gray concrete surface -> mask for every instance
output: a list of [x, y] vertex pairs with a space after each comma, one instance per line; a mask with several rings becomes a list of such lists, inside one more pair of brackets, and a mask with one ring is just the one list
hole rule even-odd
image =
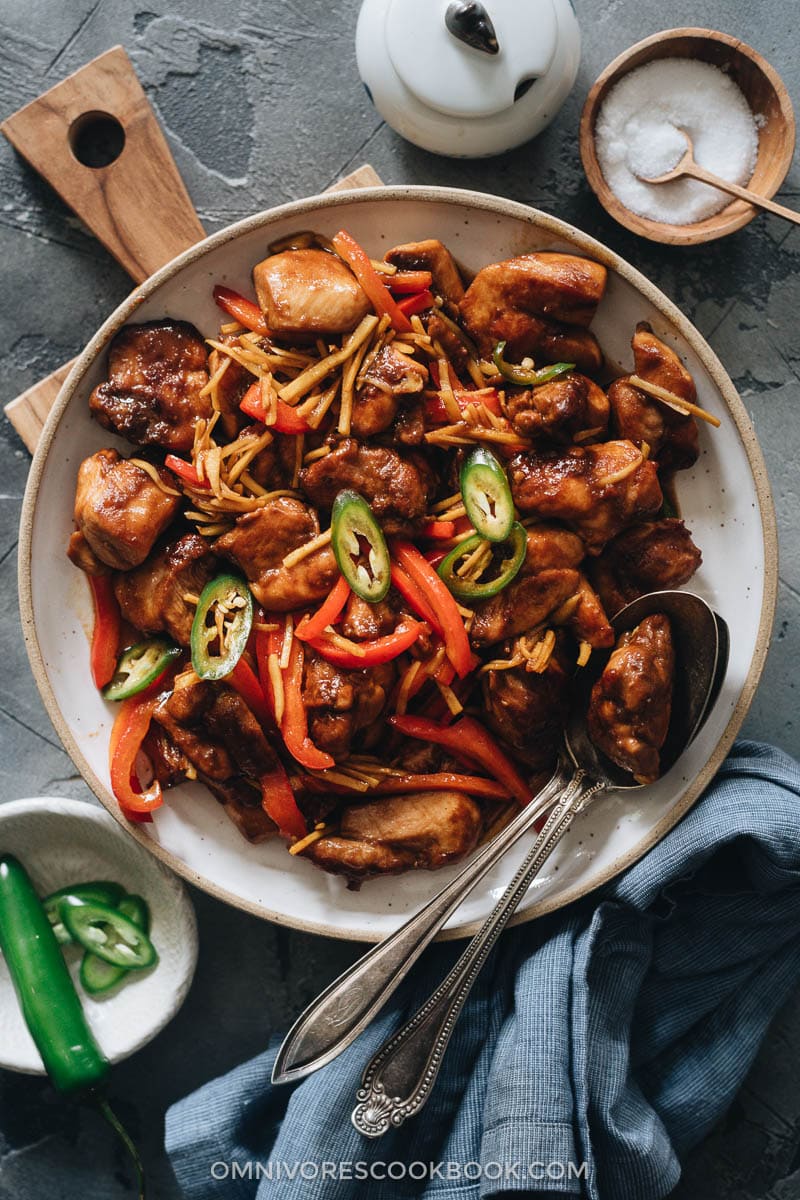
[[[577, 147], [578, 114], [589, 85], [607, 62], [630, 43], [663, 28], [694, 24], [729, 31], [757, 47], [781, 73], [796, 103], [800, 102], [800, 41], [797, 0], [671, 0], [575, 0], [584, 35], [583, 63], [573, 94], [552, 127], [534, 143], [491, 162], [467, 163], [438, 158], [407, 145], [382, 123], [360, 87], [352, 49], [358, 0], [273, 0], [0, 0], [0, 115], [5, 116], [117, 41], [129, 51], [208, 231], [257, 210], [319, 190], [356, 164], [370, 160], [387, 182], [454, 184], [504, 194], [562, 217], [607, 242], [660, 284], [706, 335], [735, 380], [755, 423], [770, 468], [783, 544], [776, 641], [745, 731], [800, 753], [794, 674], [800, 643], [800, 538], [797, 527], [797, 463], [800, 459], [800, 347], [795, 332], [800, 295], [800, 232], [775, 218], [763, 216], [726, 242], [684, 251], [644, 243], [615, 225], [597, 205], [582, 174]], [[159, 1200], [179, 1195], [161, 1148], [163, 1110], [173, 1099], [251, 1055], [353, 957], [354, 948], [267, 926], [195, 893], [202, 942], [197, 979], [182, 1013], [154, 1043], [115, 1072], [114, 1097], [142, 1141]], [[128, 289], [128, 279], [46, 186], [3, 142], [0, 146], [0, 261], [3, 265], [0, 397], [5, 402], [77, 351]], [[675, 1196], [685, 1200], [789, 1200], [800, 1195], [800, 1015], [793, 1000], [775, 1023], [756, 1065], [724, 1123], [691, 1157]], [[129, 1170], [93, 1116], [64, 1108], [37, 1080], [0, 1073], [0, 1200], [114, 1200], [130, 1194]], [[0, 424], [0, 798], [37, 794], [90, 796], [49, 724], [29, 672], [16, 613], [16, 530], [29, 458], [6, 420]], [[800, 168], [795, 164], [778, 198], [800, 205]]]

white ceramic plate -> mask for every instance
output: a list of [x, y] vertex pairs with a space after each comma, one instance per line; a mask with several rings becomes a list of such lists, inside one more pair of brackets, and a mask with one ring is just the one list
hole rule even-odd
[[[75, 946], [65, 946], [65, 955], [90, 1027], [107, 1059], [112, 1063], [124, 1059], [149, 1042], [169, 1022], [181, 1006], [191, 984], [197, 957], [197, 934], [194, 912], [186, 889], [176, 877], [129, 839], [109, 814], [87, 802], [41, 797], [0, 804], [0, 850], [13, 854], [23, 863], [41, 896], [67, 885], [99, 879], [118, 882], [130, 892], [141, 894], [150, 906], [152, 921], [151, 937], [159, 953], [159, 963], [148, 972], [131, 972], [129, 979], [106, 997], [88, 997], [77, 981], [82, 952]], [[24, 1021], [5, 962], [0, 955], [0, 1067], [25, 1073], [44, 1074], [43, 1063]]]
[[[630, 339], [637, 321], [650, 320], [656, 333], [679, 352], [697, 382], [700, 404], [722, 418], [720, 430], [701, 425], [701, 456], [694, 469], [678, 477], [682, 511], [705, 558], [690, 586], [710, 601], [731, 626], [731, 660], [724, 691], [704, 731], [681, 761], [663, 780], [630, 798], [607, 797], [576, 822], [519, 909], [516, 920], [525, 920], [582, 895], [636, 860], [679, 819], [709, 780], [744, 717], [763, 665], [774, 613], [777, 567], [774, 515], [763, 461], [746, 412], [719, 361], [694, 328], [654, 286], [600, 243], [545, 214], [499, 198], [453, 189], [409, 187], [346, 192], [295, 203], [241, 221], [188, 251], [140, 286], [100, 329], [74, 367], [49, 418], [32, 466], [23, 512], [20, 546], [20, 595], [24, 629], [32, 666], [48, 711], [71, 756], [104, 805], [119, 815], [108, 785], [107, 750], [111, 711], [91, 685], [87, 647], [92, 612], [85, 578], [65, 558], [77, 468], [83, 457], [115, 440], [88, 416], [89, 390], [105, 377], [105, 348], [124, 322], [168, 317], [188, 319], [209, 336], [220, 320], [210, 292], [217, 281], [249, 292], [251, 269], [273, 239], [305, 227], [330, 235], [343, 225], [376, 256], [397, 242], [439, 236], [468, 271], [518, 253], [540, 249], [566, 249], [595, 258], [609, 267], [609, 285], [593, 326], [608, 358], [622, 369], [631, 369]], [[450, 870], [371, 881], [358, 893], [348, 891], [342, 879], [323, 874], [306, 861], [291, 860], [282, 844], [248, 845], [202, 786], [184, 785], [172, 791], [151, 826], [128, 827], [132, 835], [193, 882], [232, 904], [281, 923], [337, 937], [378, 940], [445, 883]], [[469, 933], [488, 911], [527, 847], [521, 846], [479, 885], [450, 922], [444, 936]]]

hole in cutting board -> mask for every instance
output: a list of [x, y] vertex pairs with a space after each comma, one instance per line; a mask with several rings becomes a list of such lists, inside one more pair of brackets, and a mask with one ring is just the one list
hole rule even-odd
[[93, 169], [106, 167], [118, 159], [125, 145], [125, 131], [118, 119], [108, 113], [94, 111], [83, 114], [74, 120], [69, 131], [69, 142], [73, 155], [81, 164]]

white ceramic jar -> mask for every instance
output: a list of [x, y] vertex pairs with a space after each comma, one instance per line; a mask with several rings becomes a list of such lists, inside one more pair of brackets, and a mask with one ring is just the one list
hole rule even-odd
[[364, 0], [357, 25], [356, 50], [360, 75], [380, 115], [406, 139], [427, 150], [455, 157], [481, 157], [497, 154], [531, 139], [551, 122], [574, 85], [580, 58], [580, 33], [571, 0], [486, 0], [485, 4], [445, 0]]

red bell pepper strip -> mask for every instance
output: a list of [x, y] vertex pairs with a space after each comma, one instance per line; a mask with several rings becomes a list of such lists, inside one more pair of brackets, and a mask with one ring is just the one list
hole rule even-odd
[[[496, 780], [478, 776], [446, 772], [427, 774], [410, 774], [384, 777], [377, 786], [364, 792], [362, 796], [373, 796], [403, 794], [422, 791], [459, 790], [471, 795], [500, 800], [510, 800], [511, 796], [507, 789]], [[301, 776], [301, 782], [304, 788], [315, 793], [356, 796], [353, 790], [319, 777]]]
[[481, 766], [500, 783], [522, 804], [528, 803], [532, 795], [531, 790], [514, 765], [495, 740], [479, 722], [468, 716], [462, 717], [452, 725], [446, 726], [426, 718], [406, 715], [389, 717], [389, 722], [402, 733], [410, 737], [443, 745], [458, 757], [469, 759]]
[[295, 636], [304, 641], [310, 641], [321, 636], [328, 625], [332, 625], [340, 615], [349, 598], [351, 590], [344, 576], [340, 576], [336, 584], [320, 608], [312, 616], [306, 615], [295, 629]]
[[420, 313], [434, 306], [434, 298], [431, 292], [427, 290], [409, 296], [402, 300], [398, 301], [398, 309], [407, 317]]
[[344, 230], [340, 230], [332, 239], [333, 247], [342, 260], [349, 266], [379, 316], [387, 315], [396, 332], [407, 333], [412, 330], [411, 322], [401, 310], [385, 285], [384, 280], [375, 270], [367, 254], [354, 238]]
[[402, 294], [414, 294], [428, 290], [432, 287], [433, 281], [432, 273], [427, 270], [400, 270], [386, 279], [386, 284], [392, 292]]
[[247, 299], [231, 289], [221, 285], [216, 285], [213, 290], [213, 296], [216, 304], [246, 328], [263, 336], [271, 336], [262, 312], [256, 303]]
[[112, 729], [109, 747], [110, 774], [112, 790], [125, 815], [149, 813], [163, 804], [162, 787], [156, 778], [146, 791], [137, 790], [138, 779], [135, 768], [136, 759], [149, 728], [161, 681], [157, 680], [144, 691], [121, 703]]
[[416, 614], [422, 618], [435, 632], [442, 636], [443, 632], [442, 624], [437, 615], [417, 585], [412, 581], [407, 572], [392, 560], [391, 567], [391, 580], [392, 584]]
[[[312, 428], [292, 407], [276, 397], [276, 421], [267, 428], [276, 432], [286, 434], [298, 434], [307, 432]], [[266, 416], [263, 405], [260, 384], [257, 380], [248, 389], [240, 403], [240, 409], [247, 415], [263, 423]]]
[[424, 556], [434, 569], [440, 564], [449, 552], [448, 548], [438, 549], [425, 550]]
[[191, 464], [172, 454], [167, 454], [164, 461], [166, 467], [191, 487], [206, 491], [210, 489], [207, 481], [201, 480], [195, 467]]
[[288, 666], [283, 673], [284, 693], [284, 712], [281, 724], [281, 731], [287, 750], [300, 764], [310, 769], [326, 769], [335, 766], [335, 760], [330, 754], [317, 748], [308, 735], [307, 714], [302, 695], [302, 686], [304, 655], [303, 644], [298, 638], [292, 637]]
[[336, 644], [324, 636], [309, 639], [309, 645], [327, 661], [346, 669], [361, 669], [389, 662], [404, 652], [418, 639], [424, 628], [422, 623], [402, 619], [391, 634], [358, 643], [359, 649], [364, 653], [356, 654]]
[[444, 540], [449, 539], [455, 536], [456, 530], [455, 522], [450, 520], [433, 520], [426, 523], [422, 528], [420, 532], [421, 537], [429, 539], [439, 539]]
[[286, 772], [281, 764], [277, 763], [273, 771], [263, 775], [260, 779], [262, 794], [262, 807], [269, 817], [273, 820], [282, 836], [291, 840], [305, 837], [308, 831], [307, 824], [298, 807]]
[[274, 723], [270, 709], [261, 684], [254, 671], [245, 658], [241, 657], [225, 680], [241, 697], [263, 728], [269, 729], [274, 728]]
[[[493, 387], [477, 390], [454, 389], [454, 394], [460, 410], [464, 411], [470, 403], [481, 403], [492, 413], [497, 416], [503, 415], [498, 393]], [[430, 423], [439, 424], [448, 424], [452, 422], [452, 418], [448, 412], [440, 396], [435, 393], [427, 393], [425, 400], [425, 416]], [[431, 362], [430, 367], [432, 372], [436, 364]]]
[[473, 657], [465, 627], [454, 598], [436, 572], [413, 544], [401, 539], [396, 539], [393, 544], [393, 555], [423, 594], [429, 606], [434, 609], [439, 619], [438, 624], [445, 642], [448, 657], [460, 678], [464, 678], [472, 669]]
[[91, 674], [95, 685], [99, 690], [110, 682], [116, 671], [120, 636], [120, 611], [113, 588], [112, 577], [108, 575], [88, 576], [94, 607], [94, 623], [90, 655]]

